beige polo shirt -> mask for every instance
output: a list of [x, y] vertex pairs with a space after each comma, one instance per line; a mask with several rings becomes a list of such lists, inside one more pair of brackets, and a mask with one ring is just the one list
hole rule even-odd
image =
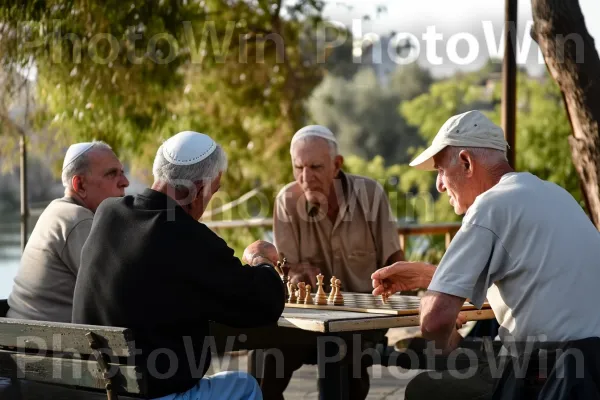
[[332, 223], [324, 211], [308, 203], [300, 186], [294, 181], [281, 190], [276, 199], [274, 214], [274, 226], [275, 244], [280, 254], [286, 257], [290, 263], [306, 262], [320, 269], [325, 276], [325, 281], [328, 285], [332, 274], [341, 280], [343, 291], [362, 292], [372, 292], [371, 274], [383, 266], [392, 254], [400, 250], [396, 221], [391, 212], [388, 199], [381, 185], [372, 179], [340, 172], [333, 185], [340, 204], [340, 209], [336, 222]]

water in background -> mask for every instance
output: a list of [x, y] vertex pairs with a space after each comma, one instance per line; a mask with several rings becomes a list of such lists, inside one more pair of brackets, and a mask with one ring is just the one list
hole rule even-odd
[[[0, 219], [0, 299], [6, 299], [11, 290], [13, 284], [13, 280], [15, 276], [20, 263], [21, 252], [20, 245], [20, 227], [18, 219], [12, 217], [7, 219], [5, 218]], [[29, 221], [29, 229], [31, 230], [37, 219]]]

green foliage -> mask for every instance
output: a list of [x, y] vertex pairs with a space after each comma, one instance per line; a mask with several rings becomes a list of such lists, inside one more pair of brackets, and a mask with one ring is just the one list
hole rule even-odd
[[403, 117], [397, 113], [398, 103], [409, 99], [426, 90], [431, 80], [430, 74], [415, 65], [399, 68], [391, 77], [389, 86], [381, 86], [372, 68], [364, 67], [349, 79], [329, 74], [317, 87], [307, 103], [307, 108], [313, 122], [327, 126], [335, 132], [338, 138], [341, 153], [345, 155], [354, 155], [367, 159], [380, 155], [384, 158], [387, 165], [408, 162], [409, 158], [405, 150], [423, 143], [416, 128], [408, 125]]
[[[319, 0], [278, 1], [206, 0], [201, 2], [182, 0], [135, 0], [127, 3], [127, 8], [117, 1], [37, 0], [22, 5], [12, 3], [0, 5], [0, 25], [3, 35], [0, 51], [1, 69], [13, 75], [34, 69], [37, 73], [35, 90], [36, 110], [29, 117], [36, 132], [30, 141], [56, 143], [63, 149], [71, 142], [95, 139], [109, 142], [136, 177], [150, 184], [152, 160], [161, 141], [182, 130], [195, 130], [209, 134], [223, 146], [230, 159], [230, 167], [223, 180], [221, 204], [238, 197], [260, 184], [265, 198], [272, 200], [281, 183], [290, 180], [289, 141], [294, 131], [304, 123], [303, 101], [320, 80], [324, 66], [317, 64], [318, 55], [315, 50], [315, 24], [319, 22], [323, 2]], [[251, 211], [257, 216], [269, 214], [272, 205], [258, 207], [254, 204]], [[0, 151], [14, 151], [14, 140], [4, 147]], [[244, 233], [237, 231], [224, 236], [239, 239]], [[249, 214], [233, 210], [232, 218]], [[59, 159], [53, 164], [58, 174]]]

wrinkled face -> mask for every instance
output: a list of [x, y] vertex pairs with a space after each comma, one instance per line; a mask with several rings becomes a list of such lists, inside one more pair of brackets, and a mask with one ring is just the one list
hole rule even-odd
[[130, 183], [124, 174], [123, 167], [121, 163], [112, 151], [106, 150], [92, 151], [88, 156], [89, 162], [89, 171], [85, 175], [81, 177], [81, 188], [77, 191], [91, 210], [95, 211], [102, 201], [110, 197], [123, 197], [125, 189]]
[[465, 160], [460, 155], [456, 162], [449, 156], [449, 152], [446, 149], [434, 156], [434, 165], [438, 172], [436, 183], [437, 190], [440, 192], [447, 192], [450, 204], [452, 205], [456, 214], [460, 215], [464, 214], [473, 203], [476, 196], [473, 189], [472, 168], [471, 161], [469, 157]]
[[337, 175], [341, 167], [342, 160], [341, 156], [336, 156], [334, 160], [331, 157], [328, 143], [325, 139], [317, 138], [313, 138], [310, 140], [301, 140], [293, 144], [292, 151], [292, 160], [295, 180], [301, 187], [308, 202], [315, 204], [323, 204], [326, 200], [331, 192], [334, 179]]

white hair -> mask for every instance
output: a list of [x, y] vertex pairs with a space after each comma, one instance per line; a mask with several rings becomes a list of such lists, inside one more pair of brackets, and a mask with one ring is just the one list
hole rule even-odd
[[329, 149], [329, 153], [331, 157], [332, 161], [338, 154], [338, 148], [336, 143], [332, 141], [319, 136], [306, 136], [296, 140], [292, 145], [292, 148], [298, 143], [302, 142], [307, 143], [318, 141], [323, 142], [321, 141], [325, 141], [328, 145]]
[[106, 143], [102, 141], [93, 141], [91, 147], [72, 162], [62, 171], [62, 183], [65, 188], [72, 189], [72, 180], [74, 176], [82, 176], [89, 172], [90, 163], [89, 160], [89, 156], [92, 152], [100, 150], [109, 151], [113, 151], [111, 147]]
[[206, 158], [194, 164], [188, 165], [176, 165], [171, 163], [164, 157], [162, 144], [159, 148], [153, 164], [153, 175], [155, 180], [166, 183], [177, 190], [188, 188], [190, 184], [208, 180], [211, 182], [215, 180], [219, 174], [225, 172], [227, 168], [228, 162], [226, 154], [220, 145], [217, 144], [215, 150]]
[[508, 161], [507, 156], [505, 151], [495, 149], [478, 147], [466, 147], [448, 146], [448, 152], [447, 157], [449, 157], [449, 165], [455, 165], [459, 160], [458, 156], [462, 150], [466, 150], [476, 159], [484, 165], [489, 166], [494, 166]]

